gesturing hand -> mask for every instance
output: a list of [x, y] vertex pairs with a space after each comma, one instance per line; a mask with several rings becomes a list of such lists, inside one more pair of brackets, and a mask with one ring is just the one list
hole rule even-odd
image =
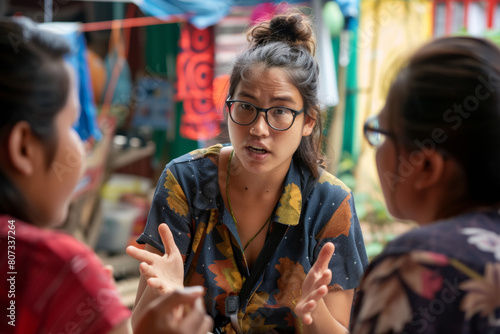
[[327, 285], [331, 282], [332, 273], [328, 266], [329, 263], [333, 255], [335, 248], [334, 244], [329, 242], [324, 245], [320, 252], [316, 261], [307, 275], [303, 283], [301, 297], [296, 305], [295, 312], [299, 318], [303, 321], [304, 324], [309, 325], [313, 322], [312, 314], [319, 302], [328, 292]]
[[204, 334], [212, 330], [213, 322], [211, 318], [206, 313], [203, 302], [201, 298], [204, 292], [203, 287], [191, 287], [174, 291], [172, 293], [159, 297], [149, 304], [144, 315], [134, 330], [134, 333], [141, 334]]
[[165, 254], [162, 256], [131, 246], [127, 247], [126, 251], [131, 256], [141, 262], [139, 267], [141, 273], [146, 280], [148, 285], [158, 294], [164, 294], [173, 290], [183, 287], [184, 271], [183, 260], [174, 240], [171, 232], [166, 224], [160, 224], [158, 230], [165, 249]]

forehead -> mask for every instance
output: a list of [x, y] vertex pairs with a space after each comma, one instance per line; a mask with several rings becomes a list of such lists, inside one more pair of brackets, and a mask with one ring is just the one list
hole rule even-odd
[[244, 93], [257, 94], [255, 95], [264, 94], [268, 94], [276, 96], [291, 96], [295, 98], [300, 97], [300, 93], [296, 86], [294, 85], [287, 72], [283, 69], [276, 67], [267, 68], [263, 65], [259, 65], [248, 69], [245, 73], [241, 73], [241, 80], [237, 85], [234, 92], [235, 94]]

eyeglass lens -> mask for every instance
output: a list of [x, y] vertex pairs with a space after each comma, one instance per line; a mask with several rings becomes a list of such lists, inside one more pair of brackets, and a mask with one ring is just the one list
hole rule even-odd
[[378, 131], [380, 129], [378, 119], [376, 118], [372, 118], [367, 121], [365, 128], [365, 135], [369, 143], [373, 146], [377, 147], [381, 146], [384, 142], [386, 138], [386, 135]]
[[[255, 119], [259, 111], [258, 111], [256, 107], [249, 103], [241, 102], [237, 101], [232, 104], [230, 112], [232, 120], [242, 125], [246, 125], [252, 123]], [[269, 124], [274, 128], [279, 129], [285, 129], [289, 128], [292, 124], [294, 120], [294, 115], [293, 111], [286, 108], [280, 107], [272, 107], [267, 112], [267, 120]]]

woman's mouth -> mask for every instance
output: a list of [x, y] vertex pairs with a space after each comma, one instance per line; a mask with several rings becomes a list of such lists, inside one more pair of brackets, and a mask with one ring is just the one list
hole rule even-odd
[[249, 146], [248, 149], [252, 152], [258, 154], [265, 154], [269, 152], [265, 149], [261, 147], [255, 146]]

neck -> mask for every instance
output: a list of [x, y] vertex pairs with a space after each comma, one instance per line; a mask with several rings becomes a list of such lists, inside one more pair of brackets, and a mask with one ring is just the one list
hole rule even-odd
[[422, 210], [420, 217], [416, 220], [419, 225], [428, 225], [436, 222], [442, 220], [447, 219], [471, 212], [477, 212], [495, 210], [500, 210], [500, 203], [489, 205], [482, 203], [474, 202], [466, 199], [462, 199], [446, 203], [432, 207], [431, 205], [427, 206], [426, 210]]
[[492, 206], [482, 204], [466, 202], [461, 203], [456, 203], [455, 205], [451, 206], [446, 210], [442, 210], [436, 217], [435, 221], [449, 218], [453, 217], [472, 212], [477, 212], [494, 210], [498, 210], [498, 205], [490, 205]]
[[247, 194], [254, 194], [258, 195], [267, 194], [272, 194], [277, 192], [282, 193], [282, 188], [288, 169], [284, 170], [279, 170], [268, 173], [254, 174], [249, 172], [242, 167], [237, 157], [233, 152], [233, 156], [229, 162], [229, 175], [231, 182], [231, 188], [232, 188], [238, 191], [243, 191]]

